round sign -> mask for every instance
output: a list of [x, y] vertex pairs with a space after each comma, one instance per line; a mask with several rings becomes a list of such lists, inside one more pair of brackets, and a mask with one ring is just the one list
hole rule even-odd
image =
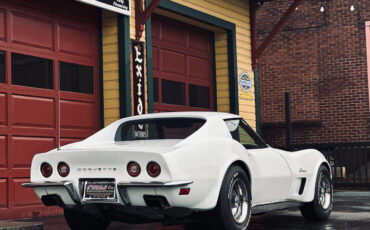
[[251, 78], [247, 72], [242, 72], [240, 75], [239, 79], [239, 83], [241, 87], [244, 92], [249, 92], [251, 90], [252, 86], [252, 82]]

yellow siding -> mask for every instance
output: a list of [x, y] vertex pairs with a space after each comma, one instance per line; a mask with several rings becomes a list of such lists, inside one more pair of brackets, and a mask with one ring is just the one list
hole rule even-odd
[[104, 125], [106, 126], [119, 118], [119, 84], [118, 77], [119, 79], [118, 68], [118, 43], [117, 22], [117, 18], [116, 14], [108, 11], [104, 10], [102, 16], [102, 30], [103, 36], [102, 40], [103, 44], [103, 88], [104, 90], [103, 94], [104, 102]]
[[214, 37], [215, 41], [215, 61], [216, 79], [217, 101], [217, 107], [218, 111], [225, 112], [230, 112], [229, 89], [229, 78], [228, 63], [227, 58], [228, 60], [227, 43], [227, 32], [216, 32]]
[[[251, 64], [250, 33], [249, 2], [245, 0], [172, 0], [175, 2], [230, 22], [236, 24], [236, 36], [238, 75], [236, 78], [244, 71], [248, 72], [253, 81], [254, 77]], [[221, 90], [217, 93], [218, 103], [218, 110], [223, 111], [229, 111], [225, 98], [228, 98], [228, 79], [224, 77], [228, 75], [228, 71], [226, 67], [227, 63], [227, 55], [223, 55], [227, 50], [222, 41], [222, 33], [215, 33], [216, 47], [216, 62], [217, 90]], [[255, 128], [255, 106], [254, 95], [252, 100], [248, 99], [244, 99], [239, 96], [239, 109], [240, 115], [244, 117], [253, 128]], [[238, 95], [241, 95], [241, 90], [239, 86]], [[252, 92], [254, 94], [254, 88]]]

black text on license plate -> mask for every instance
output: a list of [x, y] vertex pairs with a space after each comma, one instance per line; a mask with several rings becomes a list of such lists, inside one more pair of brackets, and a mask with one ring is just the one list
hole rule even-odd
[[114, 200], [115, 198], [115, 182], [113, 181], [85, 181], [84, 198], [86, 200]]

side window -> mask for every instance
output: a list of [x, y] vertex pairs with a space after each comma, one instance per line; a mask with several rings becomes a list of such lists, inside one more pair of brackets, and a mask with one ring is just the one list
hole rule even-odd
[[251, 137], [243, 127], [239, 126], [238, 128], [239, 138], [239, 142], [243, 145], [245, 146], [258, 147], [258, 145], [255, 140]]
[[233, 119], [231, 120], [227, 120], [225, 121], [228, 128], [234, 140], [235, 140], [241, 143], [246, 149], [251, 149], [264, 148], [268, 147], [266, 145], [258, 135], [246, 124], [240, 119]]

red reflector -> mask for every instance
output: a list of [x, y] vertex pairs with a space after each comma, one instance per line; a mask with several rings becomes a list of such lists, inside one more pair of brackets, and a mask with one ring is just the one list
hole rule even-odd
[[129, 162], [127, 166], [127, 170], [130, 176], [135, 177], [136, 177], [140, 174], [141, 170], [140, 165], [136, 162], [130, 161], [132, 162]]
[[69, 165], [68, 164], [64, 162], [60, 162], [58, 165], [58, 172], [60, 176], [64, 177], [68, 176], [68, 175], [70, 171]]
[[179, 194], [180, 195], [189, 195], [190, 191], [190, 188], [181, 188]]
[[148, 174], [152, 177], [156, 177], [160, 175], [161, 171], [161, 168], [159, 164], [155, 162], [149, 162], [147, 166], [147, 170]]
[[44, 162], [44, 164], [43, 162], [40, 168], [42, 175], [47, 178], [51, 176], [53, 169], [52, 171], [52, 166], [48, 163]]

